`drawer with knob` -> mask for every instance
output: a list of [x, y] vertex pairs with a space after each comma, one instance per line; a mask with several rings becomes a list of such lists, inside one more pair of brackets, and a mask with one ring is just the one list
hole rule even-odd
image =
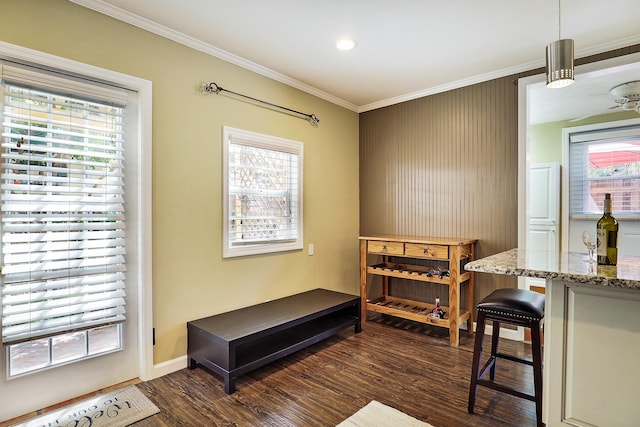
[[409, 257], [432, 259], [439, 259], [448, 260], [449, 256], [449, 246], [443, 245], [426, 244], [406, 243], [405, 246], [405, 255]]
[[404, 255], [404, 242], [377, 241], [368, 241], [368, 252], [373, 254], [392, 255]]

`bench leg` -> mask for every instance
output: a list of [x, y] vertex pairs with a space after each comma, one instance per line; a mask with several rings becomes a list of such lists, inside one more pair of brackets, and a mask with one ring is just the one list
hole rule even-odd
[[188, 365], [188, 369], [191, 370], [195, 369], [197, 367], [197, 363], [194, 359], [189, 357]]
[[226, 394], [231, 394], [235, 392], [235, 378], [232, 378], [228, 375], [224, 375], [224, 390]]

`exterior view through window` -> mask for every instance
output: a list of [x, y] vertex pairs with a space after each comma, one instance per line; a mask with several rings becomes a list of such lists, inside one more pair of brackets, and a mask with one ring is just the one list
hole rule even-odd
[[611, 193], [613, 201], [613, 213], [619, 216], [640, 214], [640, 129], [636, 128], [635, 131], [624, 131], [630, 136], [617, 136], [615, 131], [611, 132], [611, 137], [607, 139], [607, 132], [598, 132], [598, 135], [571, 135], [570, 156], [571, 213], [575, 215], [602, 214], [604, 194]]
[[256, 133], [225, 127], [223, 132], [224, 210], [223, 256], [228, 257], [298, 249], [302, 249], [302, 204], [303, 144], [298, 142]]

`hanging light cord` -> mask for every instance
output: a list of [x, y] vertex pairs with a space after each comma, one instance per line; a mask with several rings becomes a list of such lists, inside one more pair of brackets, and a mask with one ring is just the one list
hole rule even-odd
[[558, 0], [558, 40], [561, 40], [561, 0]]
[[218, 94], [223, 91], [238, 96], [257, 102], [294, 113], [303, 116], [312, 126], [317, 127], [320, 120], [315, 114], [308, 114], [259, 99], [236, 92], [226, 89], [220, 86], [213, 82], [207, 84], [203, 84], [201, 88], [203, 94]]

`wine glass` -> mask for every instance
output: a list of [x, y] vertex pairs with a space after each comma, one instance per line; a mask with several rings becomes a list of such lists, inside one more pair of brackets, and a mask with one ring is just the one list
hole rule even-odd
[[597, 238], [596, 233], [584, 231], [582, 235], [582, 239], [583, 243], [588, 250], [589, 255], [588, 256], [588, 263], [595, 263], [595, 258], [594, 256], [597, 243]]

